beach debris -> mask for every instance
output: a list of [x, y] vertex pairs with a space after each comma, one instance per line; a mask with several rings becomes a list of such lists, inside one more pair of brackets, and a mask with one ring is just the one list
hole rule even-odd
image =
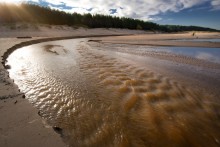
[[55, 132], [61, 135], [62, 135], [62, 129], [60, 127], [54, 126], [53, 128]]
[[17, 100], [13, 103], [16, 104], [18, 101]]
[[38, 115], [42, 117], [42, 115], [41, 111], [38, 111]]
[[25, 95], [23, 93], [22, 98], [25, 99]]
[[0, 96], [0, 100], [3, 100], [9, 98], [9, 96]]

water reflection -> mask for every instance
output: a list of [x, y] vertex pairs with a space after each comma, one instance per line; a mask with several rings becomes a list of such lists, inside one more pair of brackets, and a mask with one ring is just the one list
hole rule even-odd
[[[220, 63], [220, 48], [209, 48], [193, 47], [154, 47], [150, 48], [151, 51], [163, 51], [180, 55], [183, 55], [190, 56], [195, 58], [202, 59], [207, 61]], [[150, 49], [148, 48], [145, 50], [149, 50]]]
[[202, 39], [199, 38], [195, 39], [177, 39], [173, 41], [185, 41], [198, 42], [220, 42], [220, 38], [218, 39]]
[[[147, 68], [131, 62], [122, 60], [119, 55], [109, 52], [102, 48], [98, 48], [95, 44], [90, 44], [85, 40], [70, 40], [49, 42], [22, 48], [16, 51], [8, 57], [8, 62], [11, 66], [10, 75], [18, 86], [26, 95], [29, 101], [35, 105], [39, 110], [39, 114], [47, 120], [52, 125], [61, 128], [65, 140], [72, 146], [151, 146], [219, 146], [220, 135], [219, 104], [216, 98], [209, 94], [195, 92], [195, 89], [191, 89], [158, 73], [156, 73]], [[113, 50], [113, 46], [107, 46]], [[127, 49], [125, 47], [120, 48]]]

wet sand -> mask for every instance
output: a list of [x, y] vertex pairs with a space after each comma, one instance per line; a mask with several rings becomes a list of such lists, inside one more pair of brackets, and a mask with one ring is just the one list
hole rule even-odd
[[[9, 67], [4, 67], [8, 55], [18, 48], [22, 47], [27, 45], [34, 44], [45, 41], [65, 39], [71, 38], [75, 38], [81, 36], [113, 35], [143, 33], [142, 31], [119, 30], [115, 29], [82, 29], [84, 28], [78, 29], [69, 28], [65, 26], [59, 26], [58, 28], [54, 26], [40, 27], [37, 30], [32, 28], [10, 30], [8, 26], [2, 26], [1, 24], [0, 29], [1, 30], [0, 37], [0, 58], [1, 62], [0, 67], [0, 118], [2, 118], [0, 124], [0, 146], [10, 147], [19, 146], [43, 146], [56, 146], [60, 147], [63, 146], [67, 146], [63, 142], [59, 134], [55, 133], [51, 126], [48, 125], [46, 121], [39, 116], [39, 111], [35, 108], [26, 100], [24, 95], [9, 77], [8, 73], [5, 68], [11, 68]], [[29, 37], [22, 37], [27, 36]]]
[[[38, 114], [38, 110], [31, 105], [25, 98], [24, 94], [20, 92], [18, 88], [8, 76], [8, 72], [4, 68], [2, 64], [0, 64], [0, 119], [1, 117], [0, 126], [0, 146], [4, 147], [25, 146], [31, 146], [35, 147], [42, 146], [55, 146], [59, 147], [66, 146], [63, 142], [59, 135], [54, 132], [51, 126], [48, 125]], [[0, 48], [1, 60], [4, 53], [10, 48], [16, 44], [23, 42], [33, 40], [31, 39], [22, 39], [22, 40], [14, 38], [0, 38]], [[38, 39], [37, 37], [32, 39]]]
[[[133, 55], [133, 53], [123, 52], [112, 52], [112, 46], [109, 48], [105, 48], [109, 45], [104, 46], [99, 44], [90, 44], [88, 45], [85, 43], [78, 49], [80, 54], [86, 59], [82, 61], [82, 70], [92, 77], [99, 77], [96, 79], [101, 84], [102, 90], [107, 89], [108, 96], [103, 97], [109, 100], [115, 99], [110, 108], [118, 117], [111, 126], [121, 126], [110, 130], [117, 131], [112, 134], [120, 134], [122, 138], [117, 138], [112, 142], [117, 142], [115, 146], [123, 145], [128, 146], [215, 146], [219, 146], [219, 140], [220, 134], [216, 131], [220, 129], [219, 110], [219, 94], [218, 88], [220, 83], [219, 78], [220, 71], [218, 68], [212, 81], [209, 77], [213, 76], [208, 74], [209, 82], [204, 82], [202, 86], [200, 83], [195, 87], [191, 84], [199, 79], [194, 76], [205, 78], [202, 71], [197, 71], [193, 68], [182, 73], [177, 72], [178, 68], [181, 72], [189, 68], [181, 65], [174, 67], [173, 62], [168, 62], [161, 60], [156, 63], [155, 59], [150, 58], [146, 60], [147, 57], [143, 58]], [[211, 92], [212, 88], [206, 89], [205, 90], [204, 85], [215, 87], [215, 94]], [[105, 133], [108, 128], [108, 124], [101, 132], [101, 136], [106, 135]], [[186, 79], [180, 80], [180, 75], [184, 76], [189, 76], [187, 82]], [[217, 79], [215, 86], [211, 84]], [[117, 109], [113, 107], [117, 105]]]
[[[192, 87], [198, 87], [195, 89], [203, 89], [203, 91], [209, 90], [210, 91], [216, 91], [214, 92], [217, 96], [220, 92], [218, 89], [220, 81], [219, 70], [220, 72], [220, 64], [218, 63], [192, 57], [184, 55], [171, 53], [168, 52], [150, 50], [146, 50], [147, 47], [138, 45], [113, 44], [109, 43], [105, 43], [89, 42], [88, 44], [98, 49], [98, 50], [102, 50], [106, 52], [110, 51], [120, 58], [128, 60], [131, 60], [140, 66], [142, 66], [153, 70], [157, 73], [171, 77], [177, 81], [180, 81], [185, 84]], [[155, 49], [156, 50], [156, 46]]]
[[[129, 61], [125, 54], [134, 54], [130, 52], [121, 51], [122, 55], [114, 57], [114, 53], [111, 57], [105, 50], [108, 46], [95, 42], [82, 42], [77, 49], [80, 59], [80, 70], [88, 80], [93, 81], [99, 88], [104, 87], [102, 92], [93, 86], [88, 84], [87, 88], [95, 89], [91, 96], [91, 100], [85, 99], [78, 101], [72, 106], [68, 101], [64, 102], [70, 104], [68, 109], [72, 109], [75, 105], [79, 105], [79, 110], [75, 112], [70, 119], [60, 117], [60, 121], [68, 122], [80, 114], [80, 122], [71, 124], [72, 129], [79, 127], [78, 131], [72, 134], [73, 139], [68, 139], [70, 131], [66, 131], [66, 137], [69, 143], [76, 146], [105, 145], [114, 146], [123, 145], [121, 146], [149, 145], [158, 146], [168, 144], [171, 142], [177, 145], [199, 145], [208, 143], [213, 146], [219, 146], [219, 133], [215, 131], [219, 130], [219, 122], [218, 117], [219, 107], [213, 99], [214, 103], [208, 103], [211, 101], [205, 101], [211, 97], [204, 94], [199, 94], [184, 86], [184, 78], [187, 74], [183, 75], [179, 74], [175, 77], [169, 76], [171, 72], [181, 72], [179, 71], [170, 71], [166, 72], [166, 69], [158, 69], [151, 65], [147, 67], [143, 66], [144, 62], [136, 61]], [[13, 107], [24, 101], [24, 106], [28, 106], [32, 111], [26, 117], [21, 114], [29, 108], [24, 107], [20, 114], [14, 114], [22, 120], [13, 120], [14, 117], [6, 119], [1, 130], [14, 134], [18, 134], [16, 137], [9, 136], [1, 141], [3, 145], [7, 145], [6, 140], [11, 141], [11, 144], [15, 144], [18, 140], [22, 140], [18, 136], [27, 135], [27, 132], [23, 133], [18, 129], [16, 130], [7, 129], [7, 121], [16, 122], [27, 122], [34, 125], [30, 127], [31, 132], [34, 130], [42, 133], [41, 137], [37, 138], [36, 147], [41, 139], [45, 142], [43, 138], [45, 129], [34, 128], [35, 125], [34, 122], [38, 122], [37, 126], [42, 126], [42, 121], [36, 114], [37, 121], [29, 116], [37, 113], [25, 100], [21, 99], [22, 96], [15, 85], [8, 79], [6, 71], [2, 69], [1, 84], [2, 98], [4, 97], [6, 102], [2, 99], [1, 104], [2, 117], [9, 115], [14, 109]], [[5, 39], [1, 45], [4, 46], [4, 50], [0, 49], [2, 54], [11, 46], [9, 40]], [[45, 50], [54, 55], [60, 54], [55, 50], [51, 50], [51, 46], [46, 46]], [[114, 101], [110, 100], [106, 101], [106, 95], [112, 95]], [[65, 125], [56, 125], [65, 130], [70, 129]], [[41, 114], [47, 121], [46, 115], [51, 114], [46, 111]], [[100, 121], [100, 125], [95, 125], [93, 120]], [[91, 122], [87, 122], [89, 117], [93, 116]], [[206, 134], [194, 134], [197, 132], [206, 132]], [[21, 106], [14, 111], [20, 112]], [[197, 120], [190, 118], [197, 115]], [[50, 140], [56, 140], [53, 135]], [[50, 124], [58, 123], [49, 121]], [[9, 126], [14, 127], [14, 122]], [[158, 56], [150, 56], [157, 59]], [[56, 85], [57, 79], [53, 79], [55, 83]], [[218, 67], [213, 66], [215, 71]], [[97, 111], [103, 110], [101, 114]], [[133, 130], [144, 130], [137, 132]], [[7, 81], [10, 81], [7, 88]], [[10, 108], [12, 111], [5, 111]], [[200, 75], [202, 79], [205, 75]], [[216, 77], [210, 81], [215, 81]], [[186, 89], [183, 94], [182, 89]], [[164, 97], [169, 97], [169, 99], [164, 99]], [[202, 127], [205, 131], [200, 131]], [[16, 39], [15, 42], [21, 42]], [[189, 77], [188, 81], [193, 79]], [[97, 94], [100, 99], [97, 100]], [[109, 142], [114, 140], [113, 144]], [[216, 81], [217, 86], [220, 84]], [[21, 128], [25, 127], [24, 123]], [[205, 74], [210, 68], [204, 72]], [[78, 138], [77, 142], [74, 138]], [[105, 41], [105, 38], [100, 39]], [[197, 71], [194, 75], [200, 72]], [[97, 101], [94, 106], [94, 101]], [[88, 132], [92, 133], [89, 136]], [[199, 143], [194, 140], [199, 140]], [[14, 99], [7, 99], [11, 97]], [[79, 126], [83, 124], [86, 126]], [[198, 77], [195, 81], [199, 80]], [[112, 37], [115, 39], [118, 37]], [[175, 63], [175, 60], [171, 61]], [[41, 107], [46, 110], [45, 107]], [[24, 142], [20, 142], [22, 145]], [[159, 138], [160, 142], [157, 141]]]
[[[172, 56], [168, 56], [164, 54], [150, 56], [141, 52], [135, 53], [132, 46], [106, 44], [89, 41], [86, 39], [68, 40], [42, 43], [34, 46], [30, 46], [16, 51], [9, 56], [9, 63], [12, 67], [10, 75], [26, 95], [28, 100], [40, 111], [40, 115], [51, 125], [62, 129], [62, 133], [65, 141], [72, 146], [183, 146], [219, 146], [220, 133], [217, 131], [220, 129], [219, 118], [219, 90], [218, 92], [220, 70], [218, 65], [213, 63], [203, 64], [207, 61], [194, 61], [193, 59], [186, 63], [181, 61], [188, 60], [177, 56], [175, 60], [171, 60]], [[193, 63], [201, 62], [201, 64], [193, 64]]]
[[184, 41], [178, 42], [180, 41], [174, 41], [177, 39], [198, 39], [196, 38], [203, 39], [207, 39], [216, 38], [214, 39], [220, 38], [220, 33], [210, 33], [198, 32], [194, 33], [197, 35], [193, 36], [192, 37], [192, 32], [186, 32], [188, 33], [170, 34], [152, 34], [136, 35], [112, 37], [100, 38], [98, 40], [104, 43], [124, 44], [139, 45], [143, 45], [162, 46], [179, 46], [198, 47], [220, 47], [220, 43], [206, 42], [200, 42]]

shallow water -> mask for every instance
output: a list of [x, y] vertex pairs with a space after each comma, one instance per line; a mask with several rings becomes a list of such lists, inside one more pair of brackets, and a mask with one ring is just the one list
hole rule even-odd
[[47, 120], [50, 125], [62, 128], [62, 134], [66, 142], [72, 146], [220, 146], [220, 112], [219, 97], [214, 96], [206, 91], [205, 93], [184, 85], [180, 82], [154, 71], [142, 63], [150, 64], [154, 60], [147, 57], [137, 61], [138, 55], [129, 54], [129, 49], [124, 46], [118, 46], [117, 49], [122, 48], [127, 50], [125, 51], [114, 50], [114, 46], [109, 45], [105, 46], [97, 43], [88, 43], [86, 39], [71, 40], [48, 42], [21, 48], [12, 53], [8, 58], [8, 62], [11, 66], [10, 72], [10, 76], [24, 93], [29, 101], [39, 109], [39, 114]]
[[147, 50], [156, 51], [162, 52], [161, 51], [175, 54], [189, 56], [195, 58], [204, 60], [212, 62], [220, 63], [220, 48], [208, 48], [202, 47], [204, 48], [198, 47], [153, 47], [151, 48], [149, 47], [145, 49]]
[[177, 39], [174, 41], [186, 41], [199, 42], [220, 42], [220, 38], [218, 39], [202, 39], [198, 38], [196, 39]]

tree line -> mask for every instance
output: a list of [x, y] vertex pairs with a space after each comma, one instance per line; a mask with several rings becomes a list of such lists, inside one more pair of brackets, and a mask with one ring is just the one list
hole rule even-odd
[[36, 23], [40, 23], [54, 25], [61, 25], [78, 26], [82, 26], [90, 28], [116, 28], [131, 29], [144, 30], [157, 31], [168, 32], [191, 31], [219, 31], [214, 29], [195, 26], [190, 26], [170, 25], [160, 25], [156, 23], [135, 19], [124, 17], [118, 17], [114, 16], [97, 14], [93, 15], [89, 14], [84, 14], [72, 13], [72, 14], [57, 10], [51, 9], [48, 7], [44, 7], [37, 5], [33, 4], [23, 3], [19, 5], [0, 3], [0, 23], [12, 23], [21, 22]]

